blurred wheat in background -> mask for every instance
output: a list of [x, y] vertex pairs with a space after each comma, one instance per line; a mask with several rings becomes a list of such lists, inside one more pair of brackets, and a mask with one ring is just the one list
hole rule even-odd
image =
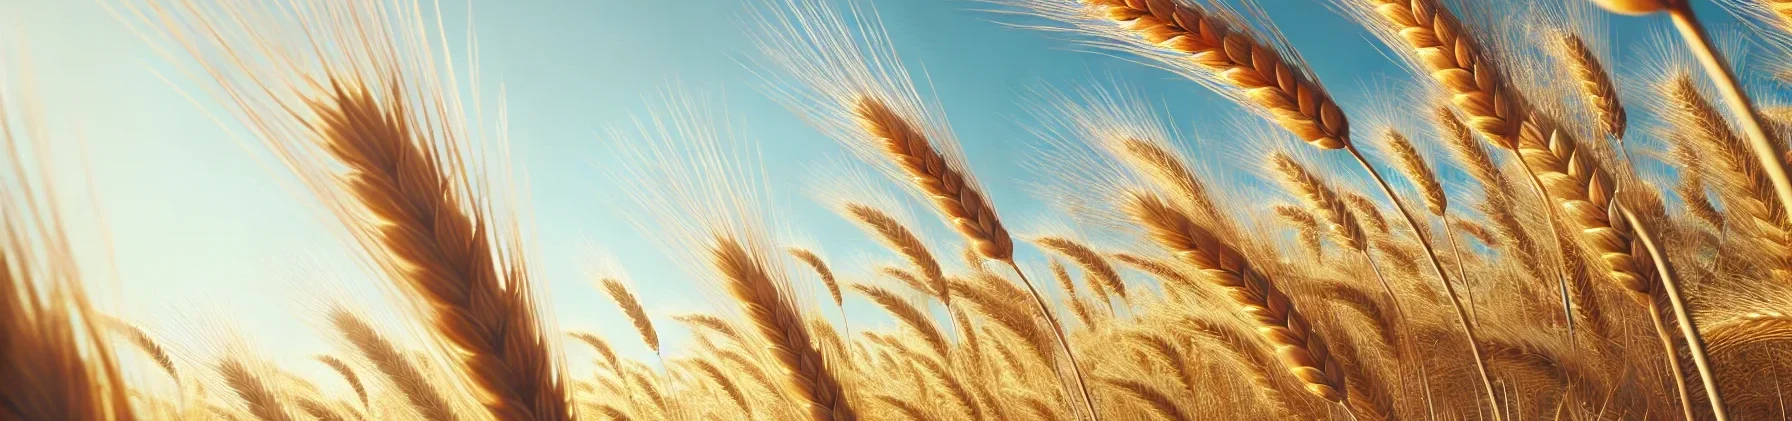
[[[1792, 187], [1786, 169], [1792, 120], [1781, 85], [1741, 85], [1737, 76], [1792, 77], [1792, 1], [1726, 0], [1716, 9], [1749, 23], [1736, 46], [1716, 47], [1689, 0], [1327, 0], [1321, 3], [1200, 0], [989, 0], [969, 9], [999, 26], [1174, 72], [1246, 112], [1241, 135], [1195, 147], [1154, 96], [1113, 80], [1032, 89], [1028, 133], [1045, 146], [1011, 149], [1033, 161], [1032, 195], [1053, 213], [1025, 220], [1000, 207], [958, 139], [925, 75], [904, 67], [871, 0], [759, 0], [744, 2], [743, 35], [759, 48], [739, 61], [763, 82], [761, 90], [851, 155], [801, 187], [773, 183], [741, 121], [705, 94], [673, 85], [628, 124], [602, 132], [620, 163], [594, 172], [619, 184], [627, 216], [688, 277], [708, 308], [664, 315], [627, 270], [639, 262], [597, 262], [586, 307], [613, 306], [632, 336], [561, 328], [539, 273], [531, 219], [523, 169], [509, 162], [506, 113], [482, 100], [477, 48], [449, 41], [438, 7], [400, 0], [127, 0], [108, 3], [116, 18], [159, 51], [222, 124], [244, 128], [334, 225], [382, 294], [372, 302], [323, 286], [295, 297], [333, 348], [304, 359], [306, 377], [229, 320], [159, 331], [111, 311], [80, 262], [109, 258], [75, 251], [59, 197], [81, 188], [53, 181], [45, 154], [60, 132], [42, 130], [24, 59], [0, 64], [0, 420], [1194, 420], [1227, 419], [1394, 420], [1782, 420], [1792, 416]], [[1370, 32], [1409, 75], [1387, 89], [1407, 98], [1364, 101], [1335, 98], [1327, 87], [1362, 82], [1347, 74], [1317, 72], [1285, 38], [1265, 7], [1323, 7]], [[809, 225], [775, 198], [799, 189], [895, 258], [867, 261], [792, 237]], [[1607, 13], [1666, 18], [1675, 30], [1640, 48], [1607, 40]], [[887, 314], [888, 324], [848, 316], [848, 306]], [[638, 360], [614, 346], [637, 341], [653, 354]], [[1615, 60], [1627, 48], [1647, 52], [1642, 60]], [[1243, 170], [1215, 173], [1221, 159]]]

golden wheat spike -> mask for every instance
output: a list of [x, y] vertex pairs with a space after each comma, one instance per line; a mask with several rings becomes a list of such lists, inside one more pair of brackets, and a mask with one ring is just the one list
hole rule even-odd
[[1327, 149], [1343, 148], [1350, 143], [1348, 122], [1345, 115], [1322, 86], [1292, 59], [1261, 41], [1253, 34], [1236, 23], [1189, 3], [1172, 0], [1081, 0], [1095, 15], [1105, 17], [1154, 46], [1187, 54], [1188, 60], [1211, 71], [1212, 77], [1242, 91], [1241, 97], [1262, 110], [1276, 123], [1312, 145]]
[[807, 249], [792, 247], [787, 250], [795, 258], [803, 262], [816, 272], [830, 296], [837, 305], [843, 307], [843, 297], [834, 274], [827, 264], [814, 252]]
[[779, 284], [740, 242], [728, 237], [715, 238], [711, 249], [712, 263], [726, 279], [725, 285], [730, 294], [740, 302], [743, 312], [752, 323], [753, 327], [769, 345], [768, 352], [785, 373], [785, 386], [800, 402], [808, 416], [814, 421], [849, 421], [857, 419], [858, 415], [846, 397], [835, 372], [838, 368], [826, 360], [813, 346], [799, 309], [792, 301], [785, 287]]
[[1424, 199], [1427, 208], [1434, 216], [1444, 216], [1448, 206], [1447, 196], [1436, 174], [1421, 153], [1404, 135], [1397, 131], [1390, 130], [1385, 133], [1386, 143], [1392, 151], [1399, 169], [1417, 187]]
[[988, 259], [1003, 261], [1012, 259], [1013, 247], [1011, 238], [978, 186], [969, 183], [961, 168], [953, 168], [929, 141], [928, 136], [879, 99], [869, 96], [859, 98], [851, 107], [862, 129], [881, 142], [884, 151], [909, 177], [909, 181], [927, 194], [937, 209], [957, 231], [967, 239], [978, 253]]
[[419, 415], [427, 419], [452, 421], [461, 419], [447, 397], [443, 396], [442, 391], [411, 356], [381, 335], [376, 329], [357, 315], [345, 309], [338, 308], [328, 311], [327, 317], [334, 328], [381, 374], [398, 389], [399, 393]]
[[620, 280], [613, 278], [606, 278], [599, 281], [602, 287], [628, 318], [648, 348], [656, 353], [661, 353], [659, 335], [647, 313], [635, 294], [624, 284]]
[[368, 409], [369, 405], [369, 398], [365, 387], [360, 378], [352, 368], [345, 362], [333, 356], [327, 355], [317, 355], [313, 358], [324, 364], [338, 374], [351, 388], [357, 399], [362, 405], [362, 409]]
[[1601, 130], [1612, 137], [1619, 139], [1624, 138], [1627, 127], [1628, 119], [1610, 72], [1581, 36], [1573, 33], [1563, 33], [1557, 37], [1559, 45], [1555, 51], [1562, 62], [1566, 63], [1577, 81], [1585, 103], [1589, 105]]
[[1137, 221], [1149, 230], [1151, 238], [1185, 262], [1199, 269], [1209, 281], [1222, 288], [1258, 328], [1259, 333], [1275, 348], [1277, 354], [1295, 377], [1302, 381], [1308, 391], [1324, 399], [1341, 404], [1347, 401], [1348, 396], [1343, 371], [1331, 357], [1327, 347], [1301, 315], [1294, 309], [1288, 298], [1265, 276], [1252, 267], [1242, 254], [1154, 196], [1137, 194], [1128, 202], [1129, 210]]

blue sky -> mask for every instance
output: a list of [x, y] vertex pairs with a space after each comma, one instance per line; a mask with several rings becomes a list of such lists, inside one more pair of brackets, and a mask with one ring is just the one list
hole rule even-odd
[[[106, 223], [113, 265], [89, 265], [96, 287], [121, 312], [156, 330], [175, 331], [196, 319], [221, 320], [253, 333], [271, 355], [292, 359], [327, 349], [307, 325], [305, 300], [289, 286], [330, 278], [351, 285], [377, 281], [355, 274], [349, 248], [330, 232], [332, 221], [291, 188], [286, 175], [233, 121], [220, 125], [207, 115], [212, 99], [187, 100], [180, 89], [193, 86], [92, 0], [0, 0], [0, 40], [27, 56], [37, 95], [62, 139], [83, 139], [101, 219]], [[488, 92], [503, 84], [516, 167], [527, 173], [537, 276], [553, 292], [548, 302], [562, 327], [598, 331], [628, 355], [648, 355], [614, 305], [594, 287], [583, 270], [593, 245], [623, 263], [663, 332], [681, 330], [663, 316], [709, 308], [696, 283], [626, 221], [624, 191], [604, 176], [618, 159], [604, 129], [624, 126], [674, 83], [713, 100], [763, 146], [764, 162], [786, 215], [838, 265], [895, 260], [854, 228], [803, 196], [804, 178], [845, 152], [763, 93], [761, 81], [744, 63], [754, 54], [746, 18], [749, 1], [693, 0], [670, 6], [661, 2], [609, 0], [471, 0]], [[1170, 73], [1072, 46], [1057, 35], [1005, 27], [993, 21], [1016, 19], [979, 11], [992, 5], [964, 0], [873, 0], [897, 49], [916, 74], [926, 73], [971, 162], [1007, 221], [1057, 219], [1026, 192], [1034, 175], [1022, 165], [1039, 140], [1027, 132], [1029, 90], [1118, 80], [1171, 113], [1182, 132], [1219, 143], [1245, 115], [1224, 99]], [[1379, 42], [1317, 0], [1264, 0], [1264, 8], [1348, 110], [1410, 79], [1379, 50]], [[1666, 25], [1665, 18], [1611, 18], [1621, 57], [1635, 58], [1630, 46]], [[915, 212], [928, 238], [939, 245], [957, 242], [929, 213]], [[854, 325], [884, 323], [865, 301], [848, 301]], [[1731, 22], [1722, 11], [1699, 2], [1708, 22], [1719, 27]], [[462, 0], [443, 0], [450, 23], [465, 18]], [[1221, 165], [1237, 153], [1202, 151], [1195, 159]], [[88, 241], [90, 254], [105, 257], [103, 243]], [[87, 225], [76, 233], [97, 238], [97, 226]]]

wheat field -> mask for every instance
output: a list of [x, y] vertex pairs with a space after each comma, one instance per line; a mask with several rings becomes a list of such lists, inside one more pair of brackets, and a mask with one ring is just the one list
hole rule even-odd
[[[1791, 107], [1781, 105], [1792, 68], [1792, 1], [1726, 0], [1698, 11], [1736, 14], [1747, 26], [1716, 41], [1687, 0], [1326, 0], [1307, 3], [1200, 0], [983, 0], [963, 9], [999, 26], [1167, 71], [1246, 110], [1244, 136], [1193, 149], [1172, 111], [1120, 80], [1036, 89], [1029, 134], [1046, 146], [1011, 150], [1034, 161], [1029, 195], [1051, 212], [1041, 224], [1003, 211], [969, 164], [976, 158], [957, 139], [926, 73], [906, 68], [870, 0], [751, 0], [743, 34], [758, 48], [739, 61], [770, 88], [758, 90], [847, 151], [837, 170], [800, 187], [776, 184], [735, 118], [704, 93], [673, 86], [626, 125], [605, 131], [621, 164], [595, 171], [620, 185], [628, 216], [689, 279], [708, 309], [664, 315], [614, 261], [595, 271], [589, 307], [613, 306], [628, 336], [560, 327], [530, 233], [536, 230], [524, 186], [529, 171], [509, 161], [503, 111], [481, 107], [476, 57], [455, 56], [438, 11], [408, 0], [115, 0], [107, 9], [159, 52], [224, 124], [239, 127], [331, 224], [381, 290], [378, 301], [323, 293], [302, 297], [332, 349], [305, 359], [307, 377], [231, 325], [154, 330], [110, 310], [79, 263], [107, 257], [77, 253], [57, 191], [81, 190], [47, 176], [40, 150], [58, 141], [40, 130], [31, 89], [21, 89], [23, 60], [0, 62], [0, 234], [0, 421], [97, 420], [1237, 420], [1792, 420], [1792, 254]], [[1369, 32], [1407, 74], [1395, 88], [1411, 101], [1374, 104], [1333, 97], [1326, 87], [1361, 82], [1346, 75], [1321, 79], [1268, 16], [1277, 7], [1322, 7]], [[857, 259], [791, 237], [805, 226], [773, 197], [794, 189], [859, 231], [840, 234], [888, 250], [888, 260]], [[1639, 49], [1605, 37], [1613, 13], [1672, 22], [1642, 60], [1615, 61], [1616, 52]], [[847, 316], [852, 305], [885, 315], [875, 320]], [[1245, 169], [1216, 174], [1221, 159]]]

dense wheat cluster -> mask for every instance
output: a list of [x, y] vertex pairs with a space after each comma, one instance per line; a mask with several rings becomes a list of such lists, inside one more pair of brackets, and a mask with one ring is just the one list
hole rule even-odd
[[[1724, 4], [1751, 23], [1749, 49], [1773, 64], [1726, 61], [1684, 1], [1329, 0], [1329, 7], [1377, 36], [1411, 74], [1391, 89], [1411, 97], [1370, 107], [1332, 96], [1319, 76], [1255, 3], [1190, 0], [996, 0], [991, 19], [1171, 70], [1259, 117], [1241, 138], [1195, 148], [1146, 94], [1106, 84], [1034, 90], [1036, 193], [1054, 224], [1023, 231], [992, 199], [935, 102], [905, 68], [863, 1], [765, 0], [753, 3], [748, 31], [761, 50], [744, 62], [772, 88], [764, 90], [853, 155], [850, 181], [811, 195], [861, 232], [842, 233], [890, 251], [883, 263], [864, 263], [777, 236], [792, 223], [764, 198], [775, 189], [727, 120], [696, 95], [673, 89], [633, 127], [610, 131], [628, 162], [607, 174], [624, 183], [639, 220], [718, 305], [706, 311], [660, 316], [621, 272], [594, 277], [594, 306], [615, 306], [632, 337], [560, 330], [535, 288], [527, 231], [501, 145], [462, 101], [463, 84], [428, 11], [409, 1], [278, 0], [265, 5], [207, 0], [125, 1], [118, 10], [247, 126], [340, 226], [403, 320], [375, 320], [370, 304], [332, 299], [313, 316], [336, 349], [308, 360], [336, 378], [300, 378], [241, 339], [208, 340], [211, 350], [164, 346], [164, 333], [109, 314], [87, 299], [53, 203], [30, 155], [26, 123], [0, 94], [0, 327], [0, 421], [25, 420], [1210, 420], [1224, 419], [1383, 420], [1768, 420], [1792, 417], [1792, 185], [1786, 182], [1788, 121], [1771, 86], [1740, 85], [1737, 76], [1792, 62], [1792, 2], [1732, 0]], [[1645, 48], [1609, 43], [1599, 14], [1661, 14], [1679, 29]], [[1242, 174], [1215, 177], [1207, 164], [1240, 155], [1256, 161]], [[873, 305], [888, 321], [848, 323], [846, 307]], [[631, 360], [611, 345], [637, 340], [655, 355]], [[123, 353], [142, 354], [146, 371], [120, 367]]]

